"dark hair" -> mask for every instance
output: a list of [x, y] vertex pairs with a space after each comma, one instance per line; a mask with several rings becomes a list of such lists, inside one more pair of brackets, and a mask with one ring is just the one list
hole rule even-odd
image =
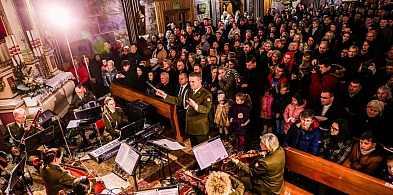
[[304, 103], [304, 98], [302, 94], [303, 93], [297, 92], [291, 96], [296, 99], [299, 105], [303, 105]]
[[189, 74], [189, 77], [196, 77], [200, 79], [201, 80], [202, 80], [202, 76], [201, 73], [197, 72], [193, 72]]
[[334, 97], [335, 95], [334, 90], [330, 88], [327, 88], [323, 90], [322, 89], [322, 93], [329, 93], [329, 97]]
[[372, 142], [373, 143], [377, 143], [377, 141], [376, 136], [371, 132], [373, 131], [367, 131], [363, 133], [362, 132], [360, 139], [361, 140], [367, 140]]
[[252, 45], [250, 41], [245, 41], [243, 44], [243, 46], [248, 45], [250, 47], [252, 47]]
[[250, 55], [249, 55], [246, 60], [246, 63], [251, 63], [249, 62], [253, 63], [256, 62], [256, 58], [254, 56]]
[[338, 128], [339, 132], [336, 138], [337, 143], [341, 142], [345, 142], [344, 141], [351, 138], [351, 135], [349, 131], [349, 124], [347, 120], [346, 119], [338, 118], [333, 122], [338, 124]]
[[60, 158], [62, 154], [62, 151], [60, 149], [56, 148], [52, 148], [48, 149], [44, 149], [41, 153], [41, 158], [45, 167], [54, 161], [55, 158]]
[[111, 43], [107, 40], [103, 43], [107, 43], [109, 44]]
[[362, 85], [361, 81], [357, 79], [355, 79], [350, 82], [352, 83]]
[[123, 60], [121, 63], [122, 66], [126, 66], [130, 65], [130, 62], [127, 60]]
[[313, 118], [315, 115], [314, 111], [311, 109], [304, 109], [302, 113], [301, 111], [300, 118]]
[[321, 65], [324, 65], [326, 68], [331, 66], [332, 65], [332, 61], [330, 59], [326, 58], [322, 59], [319, 61], [320, 66]]
[[90, 184], [89, 180], [86, 176], [82, 176], [82, 177], [75, 179], [73, 183], [73, 193], [76, 195], [87, 195], [88, 192], [90, 188]]

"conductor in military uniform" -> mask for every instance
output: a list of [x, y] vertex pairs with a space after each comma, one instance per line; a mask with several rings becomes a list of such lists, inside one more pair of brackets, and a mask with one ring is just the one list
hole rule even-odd
[[[9, 131], [5, 133], [4, 138], [4, 145], [5, 145], [7, 149], [11, 151], [13, 156], [21, 156], [21, 152], [23, 152], [24, 148], [24, 140], [22, 140], [25, 131], [29, 130], [30, 125], [27, 124], [25, 110], [21, 108], [18, 108], [13, 111], [13, 115], [15, 120], [15, 122], [8, 124], [6, 128]], [[35, 128], [32, 133], [33, 134], [39, 131], [39, 129]], [[21, 147], [16, 147], [19, 146]]]
[[[60, 190], [71, 191], [74, 181], [76, 178], [69, 173], [69, 171], [64, 170], [60, 165], [63, 155], [62, 151], [57, 148], [53, 148], [49, 149], [42, 150], [41, 156], [43, 163], [40, 169], [41, 176], [44, 182], [46, 190], [46, 195], [57, 195]], [[94, 185], [96, 181], [101, 181], [97, 178], [93, 178], [89, 179]]]
[[96, 101], [96, 97], [94, 95], [91, 91], [87, 91], [85, 87], [82, 85], [78, 85], [75, 87], [75, 91], [76, 95], [74, 95], [74, 96], [69, 107], [68, 111], [70, 114], [74, 114], [72, 113], [81, 109], [79, 108], [83, 108], [85, 104], [91, 101]]
[[193, 147], [203, 142], [208, 140], [209, 136], [209, 129], [208, 114], [211, 108], [212, 104], [212, 94], [207, 90], [202, 87], [202, 77], [201, 73], [192, 72], [189, 76], [189, 82], [190, 88], [179, 96], [171, 96], [167, 95], [164, 91], [157, 89], [156, 95], [163, 98], [166, 102], [180, 106], [182, 106], [182, 100], [186, 102], [188, 106], [185, 106], [186, 112], [186, 119], [185, 132], [189, 135], [191, 144], [192, 148]]
[[120, 134], [120, 128], [126, 124], [128, 124], [128, 120], [123, 111], [121, 108], [115, 107], [116, 103], [112, 97], [106, 97], [104, 101], [105, 107], [104, 106], [105, 109], [102, 115], [102, 119], [104, 120], [105, 127], [105, 131], [102, 135], [105, 141], [110, 141], [114, 138], [117, 138]]

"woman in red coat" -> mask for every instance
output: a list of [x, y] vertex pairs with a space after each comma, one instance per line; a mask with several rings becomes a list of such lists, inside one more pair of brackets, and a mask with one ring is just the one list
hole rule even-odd
[[[79, 78], [79, 83], [76, 81], [78, 80], [74, 81], [76, 84], [81, 84], [86, 86], [87, 82], [89, 79], [89, 75], [87, 70], [85, 66], [80, 62], [79, 63], [77, 59], [74, 59], [73, 62], [73, 66], [72, 66], [67, 70], [70, 72], [77, 78]], [[75, 66], [77, 70], [77, 74], [76, 76]]]

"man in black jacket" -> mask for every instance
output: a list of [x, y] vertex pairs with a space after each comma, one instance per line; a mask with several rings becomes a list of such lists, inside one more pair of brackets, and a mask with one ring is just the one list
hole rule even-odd
[[[256, 58], [252, 56], [247, 58], [246, 67], [248, 67], [244, 70], [243, 75], [243, 81], [241, 85], [241, 91], [249, 95], [252, 102], [253, 108], [250, 113], [251, 119], [250, 117], [251, 125], [255, 128], [259, 127], [257, 126], [257, 122], [260, 115], [260, 96], [263, 92], [264, 86], [266, 82], [265, 83], [265, 78], [264, 74], [261, 69], [257, 67]], [[259, 136], [260, 134], [263, 129], [258, 129], [260, 132], [256, 132]]]
[[363, 112], [366, 107], [368, 98], [367, 96], [362, 89], [362, 85], [360, 81], [358, 80], [352, 80], [349, 85], [347, 91], [347, 92], [340, 94], [342, 95], [338, 98], [340, 99], [340, 103], [343, 105], [350, 116], [354, 116], [356, 114]]
[[118, 72], [115, 77], [113, 82], [114, 82], [127, 87], [129, 88], [133, 88], [132, 87], [133, 82], [135, 82], [136, 76], [136, 71], [134, 72], [130, 70], [130, 64], [128, 60], [124, 60], [122, 63], [123, 70]]
[[140, 63], [142, 60], [142, 56], [137, 50], [137, 45], [135, 44], [131, 44], [130, 47], [130, 53], [128, 55], [128, 60], [131, 67], [131, 71], [134, 72], [136, 72], [137, 67]]
[[329, 130], [332, 124], [337, 118], [341, 118], [346, 119], [347, 115], [347, 113], [344, 106], [338, 102], [335, 98], [334, 92], [333, 90], [328, 88], [329, 89], [324, 89], [321, 94], [321, 99], [317, 104], [314, 109], [316, 114], [315, 118], [317, 118], [320, 124], [320, 128], [323, 130]]

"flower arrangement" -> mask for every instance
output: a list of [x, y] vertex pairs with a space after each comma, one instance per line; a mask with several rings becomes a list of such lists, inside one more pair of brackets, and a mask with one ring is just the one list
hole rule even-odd
[[40, 94], [45, 94], [50, 92], [51, 87], [45, 84], [44, 78], [39, 75], [39, 73], [35, 73], [33, 72], [31, 66], [29, 69], [27, 66], [23, 65], [17, 65], [14, 70], [14, 74], [16, 78], [15, 83], [16, 81], [16, 89], [20, 94], [24, 95], [28, 95], [32, 97], [33, 97]]

